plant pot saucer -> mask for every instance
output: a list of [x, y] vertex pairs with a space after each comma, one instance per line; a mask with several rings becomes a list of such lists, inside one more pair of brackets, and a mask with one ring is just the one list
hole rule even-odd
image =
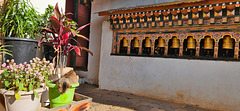
[[92, 98], [78, 93], [75, 93], [74, 96], [73, 102], [69, 104], [66, 105], [53, 108], [50, 109], [47, 105], [47, 107], [42, 107], [37, 111], [66, 111], [64, 110], [73, 111], [87, 111], [90, 107], [92, 100]]

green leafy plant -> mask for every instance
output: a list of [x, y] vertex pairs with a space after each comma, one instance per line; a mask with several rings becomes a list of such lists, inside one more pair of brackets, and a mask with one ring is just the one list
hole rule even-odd
[[49, 18], [53, 15], [54, 7], [51, 5], [47, 5], [49, 6], [45, 9], [45, 13], [43, 14], [41, 14], [40, 18], [42, 22], [41, 21], [41, 26], [46, 27], [50, 26], [51, 24], [51, 22]]
[[21, 96], [20, 97], [19, 91], [29, 91], [33, 90], [35, 96], [39, 98], [38, 93], [35, 92], [34, 89], [40, 88], [41, 87], [41, 83], [44, 83], [48, 81], [48, 76], [51, 75], [54, 69], [54, 68], [53, 64], [48, 61], [46, 61], [45, 57], [42, 61], [38, 58], [32, 58], [34, 59], [30, 61], [30, 64], [27, 64], [27, 62], [24, 62], [24, 64], [18, 64], [17, 66], [15, 62], [14, 64], [14, 60], [10, 60], [12, 61], [7, 65], [7, 63], [3, 63], [2, 66], [2, 67], [4, 70], [2, 74], [0, 75], [1, 87], [6, 89], [15, 91], [15, 97], [18, 101], [19, 100]]
[[[43, 26], [43, 28], [41, 29], [47, 28], [51, 26], [51, 22], [49, 18], [53, 15], [54, 7], [51, 5], [47, 5], [49, 6], [45, 9], [45, 13], [40, 16], [40, 18], [42, 22], [41, 21], [41, 26]], [[45, 42], [50, 42], [50, 41], [52, 38], [52, 36], [46, 33], [45, 30], [42, 30], [41, 33], [42, 35], [41, 40]]]
[[34, 8], [29, 0], [6, 0], [2, 6], [1, 8], [2, 12], [0, 14], [1, 19], [0, 17], [1, 32], [3, 36], [8, 37], [13, 37], [30, 38], [35, 39], [37, 34], [41, 31], [41, 28], [42, 22], [39, 18], [40, 16], [36, 10]]

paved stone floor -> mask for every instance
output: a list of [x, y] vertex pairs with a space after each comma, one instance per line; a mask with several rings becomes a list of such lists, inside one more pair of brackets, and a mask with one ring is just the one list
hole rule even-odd
[[93, 102], [90, 107], [89, 111], [211, 111], [213, 110], [203, 109], [196, 106], [192, 106], [184, 104], [175, 103], [161, 100], [138, 96], [131, 94], [105, 90], [100, 89], [95, 86], [90, 85], [86, 84], [81, 84], [76, 90], [76, 92], [90, 97], [93, 98]]

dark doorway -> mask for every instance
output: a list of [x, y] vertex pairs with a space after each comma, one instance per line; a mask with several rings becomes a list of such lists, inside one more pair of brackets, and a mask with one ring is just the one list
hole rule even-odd
[[[71, 18], [77, 22], [78, 26], [79, 27], [84, 25], [90, 23], [91, 7], [91, 0], [66, 0], [66, 8], [65, 12], [70, 12], [74, 15], [68, 15], [69, 18]], [[70, 66], [84, 70], [87, 70], [88, 62], [88, 54], [87, 52], [82, 50], [81, 52], [81, 56], [79, 56], [73, 53], [69, 53], [68, 58], [68, 60], [67, 65]], [[80, 38], [74, 38], [76, 39], [78, 43], [77, 43], [74, 41], [72, 41], [74, 45], [79, 43], [79, 44], [84, 47], [89, 48], [89, 41], [84, 40]], [[89, 26], [81, 30], [80, 34], [88, 38], [89, 38], [90, 26]]]

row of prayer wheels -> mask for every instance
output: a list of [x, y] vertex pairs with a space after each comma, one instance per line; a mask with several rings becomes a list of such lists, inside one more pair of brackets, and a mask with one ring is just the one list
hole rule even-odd
[[[165, 42], [163, 38], [159, 38], [158, 40], [158, 44], [159, 43], [157, 47], [164, 47], [165, 46]], [[145, 41], [145, 47], [151, 47], [151, 42], [150, 38], [146, 38]], [[135, 38], [134, 41], [134, 48], [138, 48], [139, 46], [139, 40]], [[126, 38], [124, 38], [123, 41], [123, 47], [127, 47], [128, 46], [128, 42]]]
[[[229, 36], [227, 36], [223, 38], [223, 43], [222, 48], [225, 49], [233, 49], [233, 39]], [[213, 49], [213, 40], [210, 36], [206, 36], [204, 39], [204, 47], [202, 48], [207, 49]], [[188, 36], [187, 43], [187, 49], [196, 49], [196, 41], [191, 35], [189, 38]], [[179, 48], [180, 46], [180, 41], [177, 37], [173, 37], [172, 40], [172, 44], [171, 48]], [[161, 36], [158, 40], [158, 44], [157, 47], [164, 47], [165, 45], [165, 41]], [[144, 46], [147, 47], [151, 47], [151, 42], [150, 38], [146, 38], [145, 41], [145, 42]], [[134, 41], [134, 48], [138, 48], [139, 46], [139, 40], [135, 38]], [[123, 47], [127, 47], [128, 46], [128, 42], [126, 38], [124, 38], [123, 41]]]

